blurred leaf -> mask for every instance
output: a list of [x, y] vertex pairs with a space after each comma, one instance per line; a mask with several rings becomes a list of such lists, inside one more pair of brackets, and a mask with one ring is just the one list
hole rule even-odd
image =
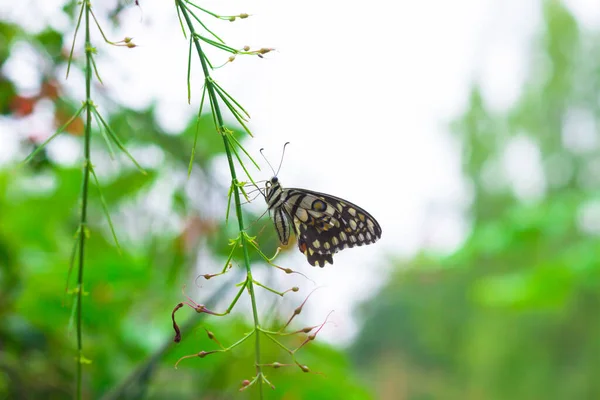
[[44, 48], [53, 59], [57, 62], [61, 62], [61, 56], [63, 43], [63, 39], [62, 34], [56, 31], [47, 28], [43, 31], [35, 36], [35, 38]]
[[9, 57], [10, 52], [13, 42], [18, 36], [21, 32], [21, 29], [17, 25], [8, 23], [0, 20], [0, 68]]
[[157, 173], [151, 170], [147, 170], [147, 175], [142, 174], [138, 170], [126, 171], [121, 174], [115, 179], [107, 184], [103, 184], [101, 181], [102, 191], [108, 204], [115, 204], [120, 202], [124, 199], [130, 198], [134, 196], [139, 192], [151, 184], [156, 179]]
[[13, 100], [16, 96], [16, 90], [14, 86], [11, 82], [4, 78], [0, 74], [0, 114], [5, 115], [11, 113], [12, 109], [11, 110]]

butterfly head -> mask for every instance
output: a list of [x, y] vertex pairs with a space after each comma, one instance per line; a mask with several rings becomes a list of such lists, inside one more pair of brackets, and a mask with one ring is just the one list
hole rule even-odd
[[280, 193], [282, 189], [281, 187], [277, 176], [273, 176], [270, 180], [266, 182], [265, 187], [265, 196], [267, 203], [270, 203], [272, 199], [273, 199], [277, 196], [276, 195]]

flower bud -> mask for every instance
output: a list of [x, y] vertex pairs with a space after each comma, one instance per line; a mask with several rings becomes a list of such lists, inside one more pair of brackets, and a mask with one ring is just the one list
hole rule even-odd
[[310, 370], [306, 365], [302, 365], [298, 364], [298, 365], [302, 371], [306, 373], [310, 372]]
[[274, 50], [273, 48], [262, 48], [258, 50], [258, 53], [261, 54], [266, 54]]

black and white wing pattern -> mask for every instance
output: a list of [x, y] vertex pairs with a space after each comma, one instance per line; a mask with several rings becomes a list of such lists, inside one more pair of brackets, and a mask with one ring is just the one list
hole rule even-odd
[[265, 197], [281, 243], [287, 245], [292, 227], [297, 237], [299, 250], [304, 254], [311, 265], [323, 267], [327, 263], [333, 264], [333, 255], [344, 248], [365, 245], [376, 242], [381, 236], [382, 230], [377, 221], [365, 210], [345, 200], [326, 194], [303, 189], [291, 188], [285, 189], [280, 186], [277, 177], [273, 177], [267, 185]]

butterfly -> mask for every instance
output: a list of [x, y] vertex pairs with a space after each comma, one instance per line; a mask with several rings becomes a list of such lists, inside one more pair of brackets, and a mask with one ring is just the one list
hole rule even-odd
[[332, 255], [343, 249], [374, 243], [381, 237], [382, 231], [380, 225], [368, 212], [346, 200], [330, 195], [305, 189], [291, 188], [283, 188], [280, 184], [278, 178], [275, 174], [265, 185], [265, 198], [280, 241], [284, 245], [288, 244], [292, 229], [297, 237], [299, 250], [307, 257], [309, 264], [324, 267], [326, 263], [334, 264]]

